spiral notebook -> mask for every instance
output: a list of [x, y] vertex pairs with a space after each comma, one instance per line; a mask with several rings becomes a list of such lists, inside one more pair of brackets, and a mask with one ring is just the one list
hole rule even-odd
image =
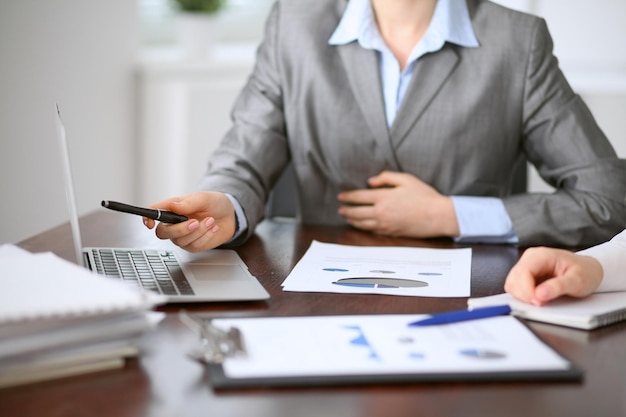
[[48, 252], [33, 254], [13, 245], [0, 245], [0, 268], [3, 272], [0, 296], [0, 388], [123, 367], [127, 357], [137, 356], [140, 352], [139, 337], [154, 328], [165, 314], [149, 311], [154, 307], [165, 302], [165, 298], [152, 292], [139, 292], [118, 281], [98, 277], [87, 270]]
[[589, 330], [626, 320], [626, 292], [608, 292], [606, 293], [596, 293], [584, 298], [562, 297], [540, 307], [528, 304], [518, 300], [506, 293], [492, 296], [477, 298], [468, 299], [468, 307], [481, 307], [495, 305], [509, 304], [512, 310], [512, 314], [521, 318], [581, 329]]

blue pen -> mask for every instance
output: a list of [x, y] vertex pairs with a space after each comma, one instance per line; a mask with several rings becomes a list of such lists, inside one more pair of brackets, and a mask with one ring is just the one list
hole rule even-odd
[[484, 318], [510, 314], [512, 309], [507, 305], [499, 305], [497, 306], [493, 306], [477, 308], [470, 310], [462, 310], [443, 313], [433, 315], [428, 318], [409, 323], [409, 326], [422, 326], [442, 324], [458, 322]]

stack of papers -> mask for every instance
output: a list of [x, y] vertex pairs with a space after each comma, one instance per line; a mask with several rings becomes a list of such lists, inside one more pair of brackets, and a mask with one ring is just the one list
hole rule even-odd
[[305, 254], [282, 284], [285, 291], [375, 294], [432, 297], [469, 297], [471, 288], [471, 248], [447, 249], [439, 249], [408, 247], [372, 247], [335, 244], [313, 241]]
[[160, 318], [159, 314], [149, 311], [156, 305], [165, 302], [164, 298], [156, 294], [141, 292], [120, 282], [95, 275], [86, 269], [64, 260], [51, 253], [32, 254], [11, 245], [0, 246], [1, 287], [0, 292], [0, 387], [9, 386], [102, 370], [123, 367], [127, 357], [135, 356], [139, 353], [138, 340], [141, 335], [154, 327]]

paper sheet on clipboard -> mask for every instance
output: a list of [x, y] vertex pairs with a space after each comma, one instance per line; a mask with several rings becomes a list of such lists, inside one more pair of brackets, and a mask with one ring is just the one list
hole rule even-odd
[[245, 353], [226, 358], [222, 363], [208, 365], [214, 387], [235, 387], [354, 384], [367, 383], [401, 382], [539, 380], [578, 379], [581, 375], [570, 362], [544, 343], [525, 325], [512, 316], [503, 316], [436, 326], [412, 327], [407, 324], [420, 317], [416, 315], [385, 315], [351, 316], [340, 316], [214, 319], [211, 324], [223, 328], [236, 327], [242, 336]]

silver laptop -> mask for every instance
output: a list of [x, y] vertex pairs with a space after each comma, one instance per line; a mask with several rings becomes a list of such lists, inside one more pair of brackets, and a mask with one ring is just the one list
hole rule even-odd
[[246, 265], [234, 250], [214, 249], [201, 254], [195, 254], [167, 249], [82, 247], [82, 241], [80, 232], [66, 132], [61, 119], [58, 104], [56, 110], [56, 122], [59, 145], [63, 165], [66, 196], [70, 215], [70, 222], [77, 262], [99, 274], [118, 278], [131, 285], [139, 286], [166, 295], [168, 302], [207, 302], [267, 300], [270, 296], [256, 278], [250, 274]]

